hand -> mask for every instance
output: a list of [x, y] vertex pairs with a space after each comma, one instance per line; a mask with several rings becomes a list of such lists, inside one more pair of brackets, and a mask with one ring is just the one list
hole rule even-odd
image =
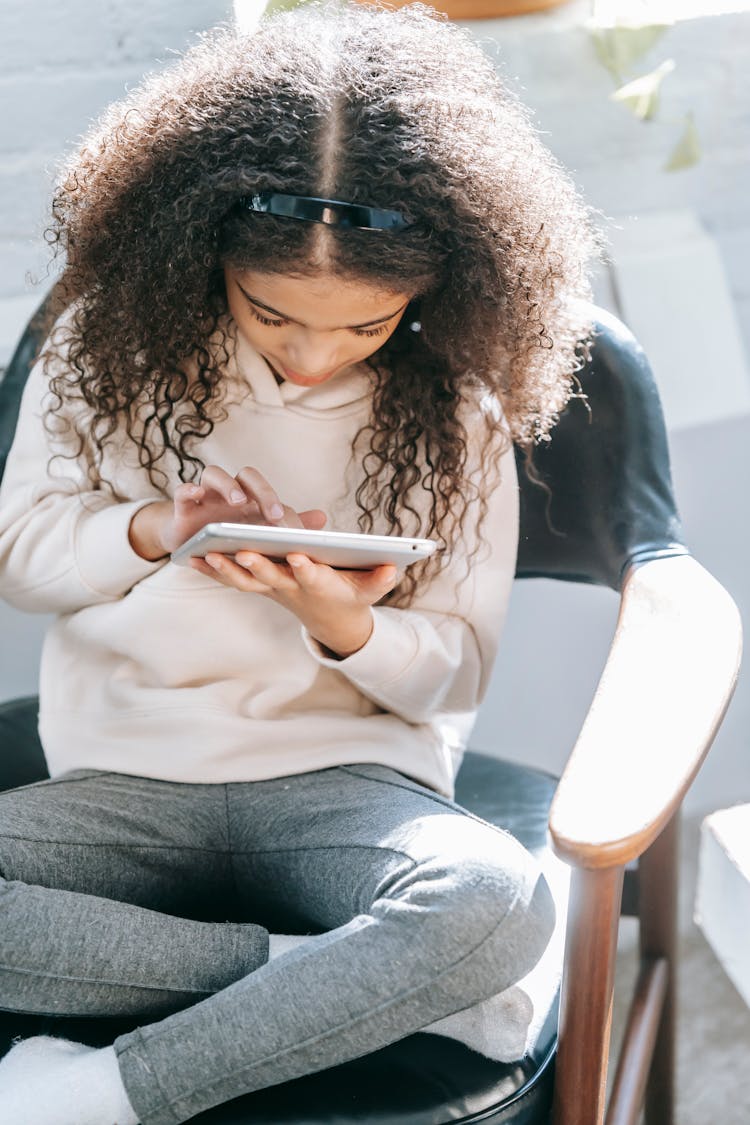
[[130, 542], [136, 552], [145, 558], [156, 559], [169, 554], [207, 524], [211, 522], [229, 522], [320, 529], [327, 523], [325, 513], [318, 509], [299, 513], [282, 503], [269, 483], [258, 470], [245, 466], [234, 478], [219, 466], [206, 466], [199, 484], [181, 484], [175, 489], [173, 501], [156, 502], [139, 510], [130, 524]]
[[233, 559], [218, 553], [209, 553], [205, 559], [191, 559], [189, 565], [227, 586], [243, 591], [261, 594], [283, 606], [295, 615], [314, 638], [335, 655], [342, 658], [352, 654], [364, 646], [372, 633], [373, 621], [371, 607], [395, 586], [398, 578], [397, 568], [390, 563], [367, 571], [355, 570], [336, 570], [324, 564], [315, 563], [303, 554], [295, 552], [288, 555], [286, 563], [277, 563], [255, 552], [239, 551]]

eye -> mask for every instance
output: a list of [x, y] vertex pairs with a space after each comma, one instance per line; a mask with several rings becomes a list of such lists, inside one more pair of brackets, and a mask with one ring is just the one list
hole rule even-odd
[[258, 312], [253, 306], [248, 306], [251, 313], [257, 321], [266, 326], [280, 327], [286, 324], [287, 322], [283, 320], [273, 319], [267, 317]]
[[[257, 321], [266, 326], [275, 327], [281, 327], [289, 323], [283, 319], [270, 318], [264, 315], [253, 305], [248, 300], [248, 308], [251, 314]], [[356, 336], [373, 337], [386, 333], [389, 325], [385, 324], [380, 326], [369, 329], [360, 329], [352, 328], [351, 330]]]
[[382, 334], [388, 331], [388, 325], [384, 325], [370, 329], [352, 329], [355, 335], [371, 337]]

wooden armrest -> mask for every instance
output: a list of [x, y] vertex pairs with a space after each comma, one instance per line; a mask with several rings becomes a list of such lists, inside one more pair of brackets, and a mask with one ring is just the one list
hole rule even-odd
[[555, 850], [569, 864], [598, 869], [622, 865], [642, 854], [676, 811], [707, 753], [733, 693], [740, 662], [742, 634], [740, 618], [734, 602], [721, 585], [689, 555], [655, 560], [631, 569], [624, 582], [616, 632], [594, 699], [562, 776], [550, 811], [550, 830]]

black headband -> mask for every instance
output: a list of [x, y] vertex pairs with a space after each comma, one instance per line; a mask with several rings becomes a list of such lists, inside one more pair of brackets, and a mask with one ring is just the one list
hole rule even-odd
[[381, 209], [329, 199], [267, 192], [260, 192], [242, 200], [244, 206], [253, 211], [351, 229], [399, 231], [411, 226], [400, 212]]

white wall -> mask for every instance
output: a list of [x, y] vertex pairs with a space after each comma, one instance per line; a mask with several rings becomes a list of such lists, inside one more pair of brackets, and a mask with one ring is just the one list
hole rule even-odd
[[92, 119], [149, 71], [157, 70], [193, 41], [195, 34], [231, 17], [230, 0], [186, 0], [152, 3], [147, 0], [71, 0], [63, 5], [49, 0], [3, 0], [0, 10], [0, 365], [6, 362], [18, 330], [50, 283], [35, 287], [25, 281], [28, 271], [43, 279], [49, 258], [41, 234], [47, 221], [47, 209], [55, 170], [61, 158], [71, 150]]
[[[644, 124], [609, 96], [615, 87], [610, 75], [597, 60], [591, 38], [582, 22], [591, 5], [583, 0], [550, 13], [507, 20], [479, 21], [464, 24], [482, 43], [534, 113], [547, 144], [571, 172], [591, 205], [616, 224], [620, 217], [691, 207], [718, 243], [749, 355], [750, 351], [750, 85], [746, 79], [750, 57], [750, 10], [678, 21], [636, 65], [643, 74], [668, 57], [675, 59], [675, 70], [663, 81], [658, 119]], [[694, 114], [704, 159], [692, 169], [668, 174], [661, 170], [681, 130], [680, 121], [689, 110]], [[705, 9], [722, 7], [713, 0], [706, 0]]]
[[[750, 12], [688, 21], [674, 27], [643, 65], [673, 56], [678, 66], [664, 84], [663, 113], [671, 119], [692, 108], [703, 140], [704, 158], [698, 168], [671, 176], [660, 171], [679, 128], [665, 123], [641, 124], [608, 99], [612, 81], [596, 60], [587, 35], [575, 17], [587, 5], [575, 4], [547, 15], [470, 24], [534, 110], [547, 143], [572, 172], [591, 204], [609, 217], [691, 207], [719, 245], [733, 310], [750, 353], [750, 144], [750, 86], [745, 79], [750, 51]], [[45, 260], [39, 236], [53, 165], [105, 103], [188, 43], [193, 33], [229, 16], [230, 5], [210, 0], [151, 5], [144, 0], [112, 0], [94, 5], [72, 0], [64, 7], [40, 0], [32, 7], [17, 0], [4, 0], [0, 41], [0, 185], [0, 362], [35, 296], [23, 282], [26, 269], [41, 269]], [[614, 625], [617, 598], [609, 591], [536, 581], [518, 584], [491, 689], [475, 732], [474, 745], [558, 771], [574, 739], [603, 662]], [[724, 583], [744, 610], [750, 607], [746, 487], [750, 474], [750, 418], [741, 416], [677, 431], [671, 438], [674, 478], [687, 536], [696, 556]], [[693, 787], [688, 805], [694, 812], [750, 798], [748, 755], [750, 678], [743, 674], [734, 703], [707, 764]], [[0, 699], [34, 691], [43, 619], [24, 617], [0, 603]], [[705, 372], [721, 395], [721, 370]]]

